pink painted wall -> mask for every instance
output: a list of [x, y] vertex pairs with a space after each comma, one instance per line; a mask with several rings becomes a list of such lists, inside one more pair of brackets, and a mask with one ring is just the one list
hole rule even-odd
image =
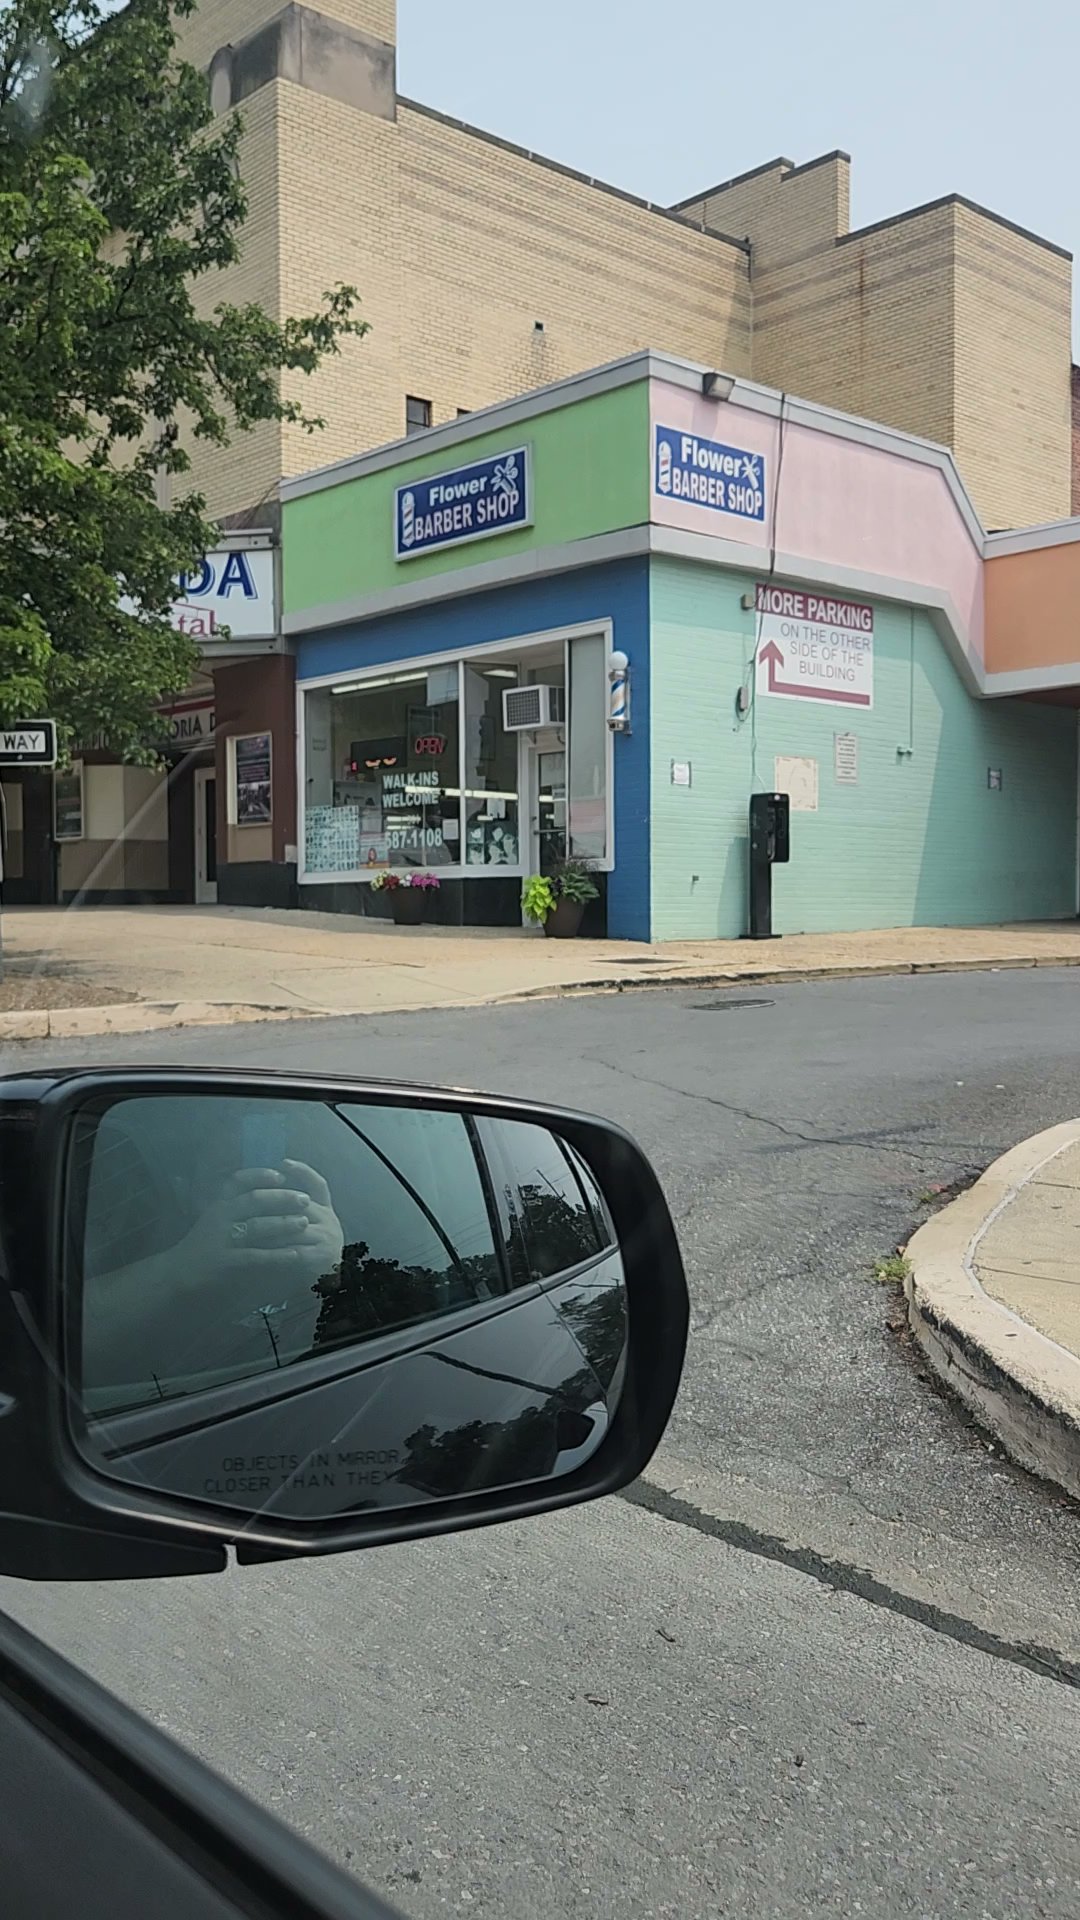
[[[982, 662], [984, 655], [984, 592], [982, 556], [940, 470], [919, 461], [791, 423], [785, 426], [776, 529], [773, 522], [779, 435], [779, 421], [729, 402], [712, 402], [684, 389], [654, 380], [651, 384], [652, 519], [656, 524], [740, 542], [752, 550], [775, 546], [782, 555], [855, 570], [949, 595], [961, 626], [961, 641], [970, 658]], [[660, 424], [765, 456], [765, 517], [763, 522], [662, 495], [655, 490], [655, 428]]]

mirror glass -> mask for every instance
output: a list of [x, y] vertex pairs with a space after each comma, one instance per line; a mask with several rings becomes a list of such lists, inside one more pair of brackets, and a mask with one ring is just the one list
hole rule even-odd
[[75, 1443], [95, 1468], [127, 1483], [293, 1520], [442, 1499], [571, 1473], [599, 1447], [622, 1390], [627, 1332], [623, 1265], [604, 1197], [580, 1156], [547, 1127], [442, 1110], [322, 1097], [177, 1091], [101, 1100], [77, 1116], [70, 1155], [66, 1223], [66, 1342]]

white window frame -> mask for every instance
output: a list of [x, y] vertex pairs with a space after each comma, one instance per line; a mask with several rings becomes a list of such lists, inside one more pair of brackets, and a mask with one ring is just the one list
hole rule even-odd
[[[371, 881], [373, 870], [367, 867], [311, 872], [306, 865], [307, 759], [306, 696], [330, 688], [354, 687], [360, 692], [367, 682], [384, 680], [388, 676], [456, 664], [458, 671], [458, 749], [459, 779], [465, 778], [465, 734], [464, 665], [470, 661], [518, 655], [525, 666], [524, 655], [562, 643], [565, 681], [569, 693], [569, 645], [573, 639], [602, 633], [609, 657], [613, 646], [614, 621], [607, 617], [462, 648], [440, 651], [317, 676], [296, 683], [298, 885], [316, 886]], [[529, 871], [525, 858], [530, 842], [525, 779], [527, 771], [528, 734], [519, 735], [518, 782], [519, 828], [519, 862], [501, 865], [440, 864], [435, 870], [440, 880], [488, 880], [525, 878]], [[614, 734], [605, 727], [606, 859], [597, 864], [597, 871], [612, 872], [615, 864], [614, 817]], [[464, 828], [464, 793], [458, 802]]]

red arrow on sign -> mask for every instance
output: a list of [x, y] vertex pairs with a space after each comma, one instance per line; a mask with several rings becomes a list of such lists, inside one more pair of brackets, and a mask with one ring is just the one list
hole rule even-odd
[[785, 665], [785, 657], [776, 643], [770, 639], [759, 653], [759, 660], [768, 666], [768, 692], [806, 698], [819, 699], [852, 705], [867, 706], [871, 704], [869, 695], [833, 688], [803, 686], [780, 681], [777, 677], [777, 670]]

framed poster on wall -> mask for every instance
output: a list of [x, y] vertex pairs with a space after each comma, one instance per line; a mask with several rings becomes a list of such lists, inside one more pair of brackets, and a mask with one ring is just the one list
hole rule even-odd
[[66, 769], [54, 773], [54, 837], [56, 841], [78, 841], [84, 839], [84, 774], [83, 763], [80, 759]]
[[272, 738], [268, 732], [233, 737], [230, 741], [230, 756], [232, 764], [232, 824], [240, 827], [270, 825], [273, 817], [272, 798]]

